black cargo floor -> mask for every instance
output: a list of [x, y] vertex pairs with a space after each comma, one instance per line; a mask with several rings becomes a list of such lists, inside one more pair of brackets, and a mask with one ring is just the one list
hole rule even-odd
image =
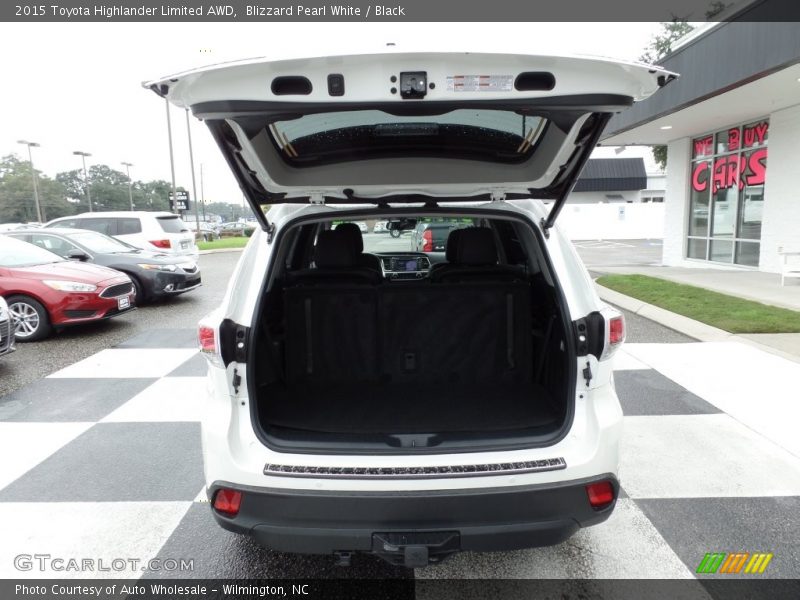
[[259, 400], [262, 425], [329, 433], [432, 433], [516, 430], [557, 425], [558, 416], [552, 407], [552, 399], [544, 388], [535, 384], [507, 386], [493, 384], [463, 385], [434, 384], [392, 385], [375, 384], [345, 385], [298, 385], [288, 388], [282, 384], [261, 387]]

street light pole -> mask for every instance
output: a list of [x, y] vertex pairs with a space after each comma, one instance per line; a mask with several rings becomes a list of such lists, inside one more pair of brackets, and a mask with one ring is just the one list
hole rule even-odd
[[132, 195], [132, 183], [130, 175], [130, 170], [129, 172], [130, 167], [135, 166], [131, 163], [125, 162], [120, 163], [125, 166], [126, 166], [126, 170], [128, 181], [129, 198], [130, 206], [130, 210], [133, 211], [134, 207]]
[[19, 140], [18, 143], [26, 145], [28, 147], [29, 159], [32, 176], [33, 189], [34, 199], [38, 222], [43, 223], [43, 217], [39, 199], [37, 179], [32, 159], [32, 147], [39, 147], [40, 144], [23, 140]]
[[206, 214], [204, 194], [203, 177], [203, 165], [201, 162], [200, 167], [200, 180], [201, 196], [200, 196], [202, 203], [202, 207], [204, 222], [206, 219]]
[[86, 157], [90, 157], [92, 155], [90, 153], [82, 151], [74, 151], [73, 154], [78, 155], [82, 157], [83, 170], [84, 174], [84, 184], [85, 182], [87, 200], [89, 208], [89, 212], [93, 212], [90, 188], [88, 177], [88, 174], [86, 166]]
[[175, 179], [175, 173], [172, 138], [171, 129], [170, 108], [169, 101], [165, 96], [165, 101], [168, 133], [169, 151], [171, 171], [171, 180], [173, 204], [173, 211], [180, 215], [180, 211], [177, 208], [177, 195]]
[[198, 201], [194, 167], [192, 142], [189, 112], [188, 106], [185, 110], [187, 127], [188, 144], [189, 150], [192, 185], [192, 191], [195, 203], [195, 209], [196, 231], [198, 236], [202, 239], [198, 208]]

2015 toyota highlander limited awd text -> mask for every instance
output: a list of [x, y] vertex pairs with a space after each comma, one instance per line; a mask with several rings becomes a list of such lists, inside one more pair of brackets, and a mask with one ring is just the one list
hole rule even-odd
[[[649, 96], [675, 76], [656, 67], [597, 59], [489, 54], [388, 53], [277, 62], [255, 60], [194, 71], [144, 85], [207, 123], [261, 224], [241, 256], [221, 306], [201, 322], [198, 341], [209, 362], [209, 393], [201, 423], [207, 490], [217, 523], [283, 552], [334, 553], [346, 564], [352, 552], [373, 552], [394, 563], [418, 568], [461, 550], [490, 551], [559, 543], [581, 528], [607, 520], [618, 496], [617, 466], [622, 414], [612, 382], [612, 356], [624, 340], [624, 318], [601, 302], [572, 246], [555, 226], [556, 218], [610, 116]], [[455, 222], [444, 248], [407, 248], [411, 236], [384, 237], [379, 247], [358, 223], [387, 220], [389, 230], [411, 231], [420, 223]]]

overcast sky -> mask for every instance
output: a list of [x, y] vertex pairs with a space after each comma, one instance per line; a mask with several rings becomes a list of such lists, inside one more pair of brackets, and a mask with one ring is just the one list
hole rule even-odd
[[[33, 149], [35, 167], [52, 178], [57, 172], [81, 167], [80, 157], [72, 154], [76, 149], [92, 153], [89, 163], [104, 163], [123, 171], [122, 161], [132, 162], [131, 178], [171, 180], [164, 101], [140, 86], [142, 81], [209, 64], [251, 57], [282, 58], [368, 52], [393, 41], [400, 50], [463, 51], [504, 51], [524, 53], [584, 54], [636, 60], [658, 28], [658, 23], [513, 23], [509, 24], [459, 23], [454, 24], [426, 23], [383, 24], [373, 23], [307, 23], [256, 24], [248, 23], [45, 23], [0, 23], [0, 54], [3, 58], [3, 90], [0, 94], [0, 156], [15, 153], [27, 159], [27, 149], [16, 142], [22, 138], [42, 145]], [[205, 198], [209, 201], [241, 201], [242, 195], [203, 123], [191, 118], [198, 192], [200, 163], [204, 165]], [[177, 185], [192, 190], [185, 115], [180, 109], [171, 108]], [[653, 166], [647, 151], [631, 148], [619, 156], [645, 156], [649, 166]], [[612, 149], [602, 149], [600, 155], [615, 155]]]

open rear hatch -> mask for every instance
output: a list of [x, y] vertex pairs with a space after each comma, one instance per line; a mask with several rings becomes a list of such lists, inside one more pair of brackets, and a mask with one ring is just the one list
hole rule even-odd
[[215, 66], [143, 84], [179, 107], [186, 107], [207, 123], [264, 229], [270, 229], [262, 208], [270, 204], [291, 202], [372, 203], [532, 198], [556, 200], [544, 228], [551, 227], [611, 115], [649, 96], [676, 76], [657, 67], [600, 59], [493, 54], [449, 53], [394, 53], [266, 62], [257, 60]]
[[[301, 452], [445, 452], [549, 445], [567, 433], [572, 420], [578, 368], [575, 317], [570, 315], [537, 228], [522, 217], [484, 207], [478, 215], [452, 203], [530, 198], [553, 199], [555, 204], [541, 225], [546, 236], [610, 117], [665, 85], [674, 75], [654, 67], [593, 59], [506, 55], [421, 53], [351, 56], [276, 62], [253, 61], [209, 68], [144, 84], [180, 107], [187, 107], [207, 123], [280, 258], [265, 279], [248, 340], [248, 389], [253, 420], [262, 441], [273, 448]], [[334, 244], [329, 228], [342, 211], [300, 217], [275, 235], [263, 208], [273, 203], [377, 204], [382, 215], [415, 210], [431, 215], [463, 210], [479, 227], [458, 237], [475, 239], [482, 280], [426, 280], [395, 285], [382, 279], [380, 271], [356, 267], [349, 242], [321, 251], [323, 238]], [[519, 244], [516, 261], [494, 246], [502, 238]], [[371, 217], [376, 209], [360, 207], [351, 214], [355, 221]], [[325, 263], [337, 263], [325, 274]]]

